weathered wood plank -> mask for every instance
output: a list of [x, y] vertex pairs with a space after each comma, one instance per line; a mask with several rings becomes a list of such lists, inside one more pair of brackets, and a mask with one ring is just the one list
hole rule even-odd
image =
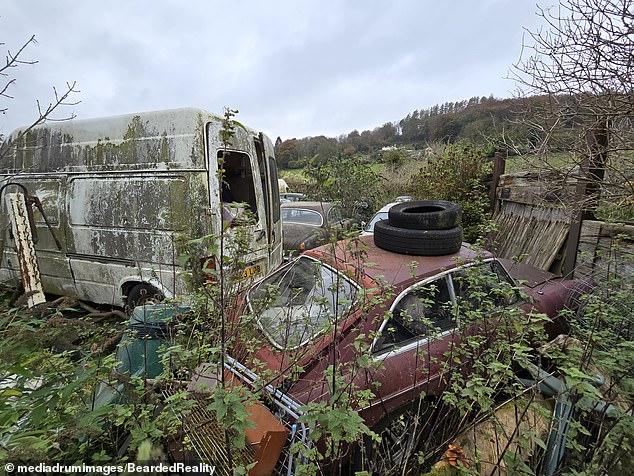
[[[494, 208], [496, 212], [493, 218], [498, 226], [498, 231], [490, 236], [490, 240], [495, 240], [492, 247], [500, 256], [508, 258], [520, 256], [526, 256], [523, 261], [543, 269], [561, 269], [562, 262], [556, 262], [559, 253], [565, 245], [572, 221], [572, 209], [566, 209], [566, 204], [574, 203], [575, 191], [578, 181], [578, 171], [573, 169], [566, 171], [547, 171], [529, 172], [501, 175], [496, 193], [498, 202]], [[608, 262], [617, 261], [629, 269], [634, 267], [632, 260], [634, 253], [634, 226], [586, 220], [582, 225], [576, 251], [566, 259], [577, 257], [575, 275], [588, 275], [600, 271], [608, 266]], [[618, 235], [627, 237], [619, 242], [619, 250], [613, 250]]]
[[[582, 223], [580, 245], [577, 252], [577, 265], [575, 271], [575, 277], [580, 277], [594, 275], [603, 275], [607, 272], [618, 270], [625, 273], [634, 273], [634, 225], [611, 224], [592, 220], [587, 220]], [[617, 240], [617, 235], [625, 238]]]
[[504, 201], [494, 219], [498, 225], [498, 229], [493, 238], [498, 241], [495, 249], [498, 255], [506, 258], [523, 257], [523, 261], [539, 268], [548, 269], [553, 262], [567, 235], [569, 227], [569, 218], [562, 209], [550, 207], [541, 207], [520, 203]]

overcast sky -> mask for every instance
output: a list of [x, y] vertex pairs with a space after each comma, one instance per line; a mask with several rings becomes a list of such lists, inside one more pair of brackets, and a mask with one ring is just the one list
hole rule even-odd
[[[520, 56], [524, 28], [534, 30], [539, 23], [533, 0], [180, 0], [112, 0], [105, 2], [78, 0], [2, 0], [0, 7], [0, 42], [3, 50], [14, 53], [33, 34], [39, 43], [29, 46], [21, 60], [37, 60], [38, 64], [12, 69], [8, 78], [0, 78], [0, 89], [11, 77], [17, 80], [9, 91], [14, 100], [0, 99], [0, 108], [10, 108], [0, 119], [0, 133], [7, 133], [36, 117], [36, 99], [45, 105], [52, 101], [52, 87], [63, 90], [67, 82], [77, 82], [79, 104], [59, 113], [84, 118], [194, 105], [221, 114], [225, 106], [240, 110], [238, 120], [269, 135], [272, 139], [324, 135], [332, 137], [373, 128], [400, 119], [413, 110], [476, 96], [512, 97], [516, 85], [505, 76]], [[544, 7], [554, 0], [539, 0]]]

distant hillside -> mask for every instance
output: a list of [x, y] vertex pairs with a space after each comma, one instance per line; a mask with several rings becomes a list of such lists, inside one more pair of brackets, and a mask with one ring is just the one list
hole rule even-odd
[[527, 130], [518, 119], [520, 113], [536, 103], [544, 103], [544, 97], [539, 97], [516, 99], [498, 99], [491, 97], [474, 97], [468, 100], [439, 104], [427, 109], [415, 110], [399, 121], [386, 123], [374, 129], [361, 132], [355, 130], [338, 138], [330, 138], [322, 136], [293, 139], [282, 141], [278, 138], [276, 145], [279, 164], [282, 168], [300, 168], [306, 163], [306, 159], [316, 156], [324, 158], [339, 154], [351, 155], [357, 153], [371, 154], [384, 147], [398, 145], [407, 145], [416, 149], [422, 149], [433, 143], [452, 143], [462, 139], [469, 140], [476, 144], [489, 145], [494, 149], [502, 142], [502, 134], [522, 143], [529, 140]]

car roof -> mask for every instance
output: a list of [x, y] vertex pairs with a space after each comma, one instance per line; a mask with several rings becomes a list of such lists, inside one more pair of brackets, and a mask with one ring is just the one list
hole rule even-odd
[[357, 269], [361, 259], [364, 274], [376, 282], [382, 282], [396, 286], [409, 284], [458, 266], [465, 263], [472, 262], [478, 258], [491, 258], [492, 254], [484, 250], [480, 250], [464, 242], [459, 251], [453, 254], [437, 256], [418, 256], [396, 253], [379, 248], [374, 243], [374, 237], [370, 235], [350, 240], [342, 240], [333, 245], [325, 245], [305, 252], [304, 254], [324, 261], [340, 269]]
[[403, 202], [392, 202], [385, 205], [380, 209], [375, 213], [378, 213], [386, 212], [388, 211], [395, 205]]
[[332, 208], [335, 204], [331, 202], [309, 201], [296, 201], [294, 202], [285, 202], [281, 204], [281, 208], [292, 208], [307, 209], [320, 212], [321, 213], [326, 212]]

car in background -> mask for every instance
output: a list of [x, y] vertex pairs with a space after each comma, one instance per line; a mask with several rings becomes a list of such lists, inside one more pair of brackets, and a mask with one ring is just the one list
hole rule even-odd
[[379, 221], [386, 220], [388, 217], [388, 213], [391, 208], [398, 203], [415, 200], [410, 196], [399, 196], [394, 201], [383, 206], [380, 210], [375, 213], [371, 219], [363, 229], [360, 236], [370, 235], [374, 233], [374, 228], [375, 224]]
[[302, 201], [306, 200], [306, 198], [305, 194], [296, 192], [287, 192], [283, 193], [280, 193], [280, 199], [281, 203], [292, 202]]
[[389, 219], [388, 218], [388, 211], [398, 202], [392, 202], [385, 205], [375, 213], [371, 219], [363, 229], [360, 236], [372, 235], [374, 232], [374, 227], [377, 222]]
[[325, 244], [333, 238], [340, 238], [345, 230], [350, 230], [360, 225], [359, 220], [345, 217], [342, 207], [332, 202], [308, 201], [283, 202], [281, 206], [283, 241], [283, 248], [285, 253], [301, 252]]

